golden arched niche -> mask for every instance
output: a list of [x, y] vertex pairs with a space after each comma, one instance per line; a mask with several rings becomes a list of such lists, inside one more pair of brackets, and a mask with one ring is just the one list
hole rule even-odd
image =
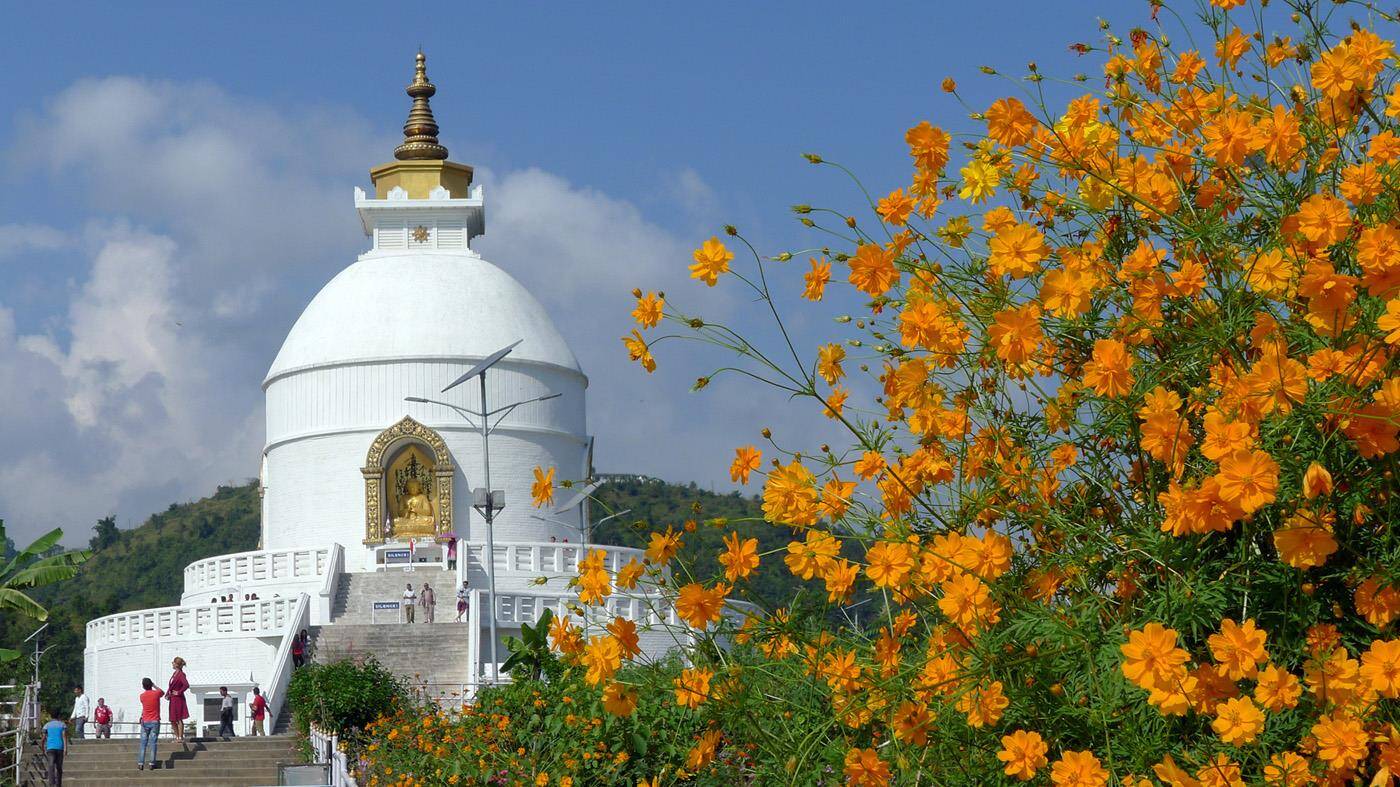
[[445, 442], [437, 432], [406, 416], [399, 422], [377, 435], [370, 448], [362, 472], [365, 481], [366, 545], [376, 545], [391, 541], [432, 538], [452, 532], [453, 482], [455, 472]]

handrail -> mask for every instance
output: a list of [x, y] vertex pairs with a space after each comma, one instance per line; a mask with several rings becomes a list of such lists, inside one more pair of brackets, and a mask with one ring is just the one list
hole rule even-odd
[[314, 752], [314, 756], [318, 762], [328, 762], [331, 766], [331, 776], [330, 787], [357, 787], [344, 751], [340, 748], [338, 736], [335, 732], [323, 730], [313, 723], [309, 729], [308, 740]]
[[297, 599], [286, 597], [253, 601], [239, 601], [197, 606], [173, 606], [118, 613], [90, 621], [86, 626], [87, 645], [127, 644], [141, 641], [202, 637], [214, 634], [254, 634], [268, 637], [280, 632]]
[[292, 642], [302, 629], [309, 625], [310, 607], [310, 597], [303, 593], [296, 598], [296, 605], [291, 615], [274, 659], [268, 682], [263, 690], [268, 706], [267, 728], [269, 732], [274, 731], [283, 707], [294, 664], [292, 657]]
[[332, 545], [324, 576], [325, 575], [322, 585], [321, 595], [328, 598], [333, 596], [336, 591], [336, 585], [339, 575], [343, 572], [344, 558], [344, 547], [338, 542]]
[[[184, 570], [184, 582], [183, 595], [224, 590], [235, 587], [303, 583], [328, 573], [334, 558], [330, 547], [295, 547], [270, 550], [257, 550], [209, 557], [189, 563]], [[309, 571], [299, 568], [302, 559], [310, 561]]]
[[[577, 573], [579, 560], [589, 551], [601, 549], [604, 553], [604, 567], [615, 574], [628, 560], [642, 561], [645, 557], [645, 550], [618, 546], [561, 542], [498, 542], [495, 546], [496, 574], [556, 572], [563, 574]], [[466, 559], [463, 563], [485, 570], [486, 546], [485, 542], [463, 542], [458, 555], [465, 553]]]
[[[482, 680], [482, 651], [481, 642], [482, 620], [482, 592], [477, 589], [472, 589], [469, 594], [468, 621], [468, 643], [469, 665], [468, 674], [478, 681]], [[474, 687], [472, 693], [473, 698], [476, 692]]]
[[582, 610], [587, 613], [587, 623], [605, 624], [615, 617], [622, 617], [644, 626], [677, 625], [679, 620], [667, 598], [659, 594], [615, 594], [606, 599], [602, 606], [584, 606], [579, 603], [577, 593], [512, 592], [497, 593], [498, 598], [493, 610], [498, 620], [508, 625], [537, 622], [544, 609], [551, 609], [556, 616], [564, 616], [579, 620], [586, 619], [576, 611]]

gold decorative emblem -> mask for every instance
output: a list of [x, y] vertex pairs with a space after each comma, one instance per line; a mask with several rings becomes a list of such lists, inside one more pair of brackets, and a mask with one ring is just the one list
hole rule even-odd
[[418, 243], [424, 243], [428, 241], [429, 237], [429, 231], [425, 226], [419, 225], [412, 230], [412, 239]]

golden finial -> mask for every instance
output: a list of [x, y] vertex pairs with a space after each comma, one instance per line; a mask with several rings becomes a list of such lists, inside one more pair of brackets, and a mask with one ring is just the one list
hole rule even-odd
[[436, 93], [436, 89], [426, 76], [426, 56], [421, 51], [417, 53], [414, 80], [406, 89], [407, 94], [414, 100], [404, 127], [404, 142], [394, 150], [395, 158], [401, 160], [446, 160], [449, 151], [437, 141], [438, 128], [428, 101]]

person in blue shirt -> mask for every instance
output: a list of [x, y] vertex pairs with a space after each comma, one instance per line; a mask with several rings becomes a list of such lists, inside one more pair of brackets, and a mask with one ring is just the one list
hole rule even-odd
[[62, 720], [61, 711], [55, 708], [50, 711], [51, 720], [44, 725], [45, 747], [48, 760], [47, 780], [50, 787], [59, 787], [62, 783], [63, 760], [68, 744], [68, 724]]

